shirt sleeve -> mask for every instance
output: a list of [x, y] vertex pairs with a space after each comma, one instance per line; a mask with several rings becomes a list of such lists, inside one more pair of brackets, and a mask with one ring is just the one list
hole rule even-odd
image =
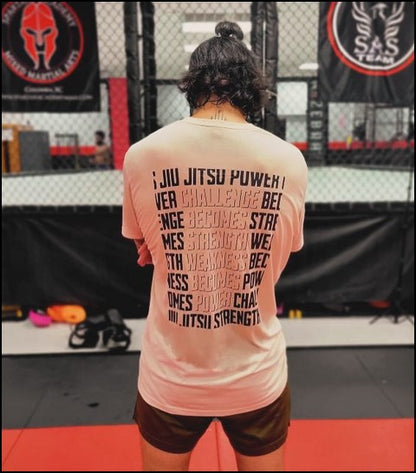
[[297, 228], [298, 230], [294, 236], [292, 243], [292, 252], [296, 252], [301, 250], [304, 244], [303, 228], [304, 224], [305, 208], [304, 204], [301, 211], [299, 215], [299, 223]]
[[124, 192], [123, 196], [122, 217], [122, 235], [127, 238], [132, 239], [143, 239], [143, 234], [139, 225], [136, 212], [134, 200], [129, 180], [127, 168], [126, 164], [124, 164], [123, 169], [123, 174]]
[[304, 158], [302, 154], [298, 150], [298, 156], [301, 157], [300, 166], [300, 171], [298, 179], [299, 190], [300, 194], [300, 203], [298, 216], [297, 227], [293, 237], [292, 246], [292, 252], [296, 252], [302, 249], [304, 245], [304, 230], [305, 208], [305, 201], [306, 191], [308, 183], [308, 169]]

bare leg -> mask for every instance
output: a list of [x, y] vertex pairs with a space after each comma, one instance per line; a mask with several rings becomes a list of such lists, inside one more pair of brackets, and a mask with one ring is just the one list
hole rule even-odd
[[284, 449], [285, 445], [282, 445], [280, 448], [268, 454], [259, 456], [246, 456], [239, 453], [235, 452], [237, 463], [238, 471], [284, 471]]
[[141, 444], [143, 467], [143, 471], [188, 471], [191, 452], [180, 454], [166, 452], [155, 447], [150, 444], [141, 436]]

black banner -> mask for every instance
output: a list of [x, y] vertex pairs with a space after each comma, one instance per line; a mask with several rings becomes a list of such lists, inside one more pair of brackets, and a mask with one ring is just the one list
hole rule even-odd
[[99, 66], [94, 2], [2, 2], [2, 110], [8, 112], [83, 112], [100, 110]]
[[[133, 242], [121, 236], [121, 208], [79, 207], [75, 213], [73, 207], [14, 208], [4, 206], [2, 218], [2, 305], [14, 304], [38, 307], [55, 304], [74, 303], [92, 307], [143, 307], [141, 314], [145, 315], [149, 300], [153, 266], [142, 268], [137, 265], [137, 251]], [[404, 266], [402, 277], [402, 302], [412, 310], [414, 302], [414, 210], [412, 205], [405, 229], [402, 206], [379, 206], [358, 203], [354, 209], [347, 204], [336, 209], [330, 204], [313, 204], [313, 208], [307, 205], [305, 219], [305, 245], [301, 252], [293, 253], [276, 288], [277, 299], [301, 304], [322, 303], [366, 302], [377, 300], [389, 300], [397, 285], [400, 272], [400, 256], [403, 232], [405, 236]]]
[[319, 36], [319, 86], [322, 100], [329, 102], [361, 102], [382, 103], [400, 106], [408, 106], [413, 103], [414, 87], [413, 65], [414, 61], [414, 2], [320, 2]]

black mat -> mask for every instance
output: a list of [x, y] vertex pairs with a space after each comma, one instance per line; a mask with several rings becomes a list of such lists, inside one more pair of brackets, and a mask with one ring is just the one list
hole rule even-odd
[[[135, 400], [139, 355], [135, 353], [113, 354], [94, 354], [39, 356], [2, 356], [2, 428], [12, 428], [87, 425], [109, 425], [133, 423], [131, 418]], [[292, 396], [292, 418], [297, 419], [392, 418], [414, 416], [414, 347], [385, 347], [379, 348], [320, 348], [288, 350], [288, 362]]]

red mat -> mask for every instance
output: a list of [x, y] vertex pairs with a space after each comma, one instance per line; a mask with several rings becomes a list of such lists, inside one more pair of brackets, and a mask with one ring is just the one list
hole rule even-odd
[[[414, 471], [414, 419], [384, 419], [352, 420], [292, 420], [286, 450], [286, 471]], [[134, 425], [62, 427], [2, 430], [2, 471], [140, 471], [141, 465], [138, 437], [138, 428]], [[237, 471], [233, 451], [219, 423], [215, 421], [198, 444], [192, 456], [190, 471]]]

